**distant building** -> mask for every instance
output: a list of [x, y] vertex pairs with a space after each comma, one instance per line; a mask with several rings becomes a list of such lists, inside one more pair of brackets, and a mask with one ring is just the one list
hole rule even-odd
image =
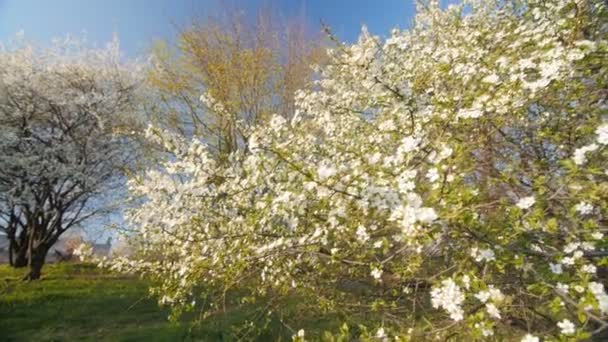
[[112, 237], [108, 237], [108, 238], [105, 244], [98, 244], [94, 243], [92, 244], [93, 254], [98, 257], [109, 257], [112, 245]]

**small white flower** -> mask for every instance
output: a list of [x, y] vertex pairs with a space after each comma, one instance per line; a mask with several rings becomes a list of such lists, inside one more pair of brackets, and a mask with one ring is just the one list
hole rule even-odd
[[305, 331], [304, 329], [300, 329], [292, 338], [293, 340], [300, 339], [298, 340], [303, 340], [305, 336]]
[[557, 326], [561, 329], [561, 333], [565, 335], [571, 335], [575, 333], [575, 326], [570, 320], [566, 319], [565, 319], [558, 323], [557, 322]]
[[590, 291], [595, 295], [604, 293], [604, 285], [600, 283], [594, 282], [590, 282], [588, 285]]
[[582, 165], [586, 163], [587, 159], [586, 157], [586, 153], [594, 151], [598, 149], [600, 147], [596, 144], [595, 143], [582, 147], [575, 150], [573, 157], [574, 162], [578, 165]]
[[283, 117], [279, 115], [275, 115], [271, 118], [270, 122], [270, 126], [274, 131], [278, 131], [285, 125], [286, 121], [287, 120]]
[[496, 84], [500, 83], [500, 79], [498, 75], [494, 74], [492, 74], [483, 78], [483, 82], [492, 84]]
[[482, 334], [484, 337], [488, 337], [494, 335], [494, 333], [492, 329], [482, 328], [484, 329], [481, 329]]
[[589, 286], [589, 291], [595, 296], [598, 303], [599, 309], [602, 313], [608, 313], [608, 294], [606, 294], [603, 284], [595, 282], [590, 282], [588, 286]]
[[457, 117], [462, 118], [477, 118], [482, 117], [483, 113], [480, 109], [476, 108], [472, 108], [468, 109], [460, 109], [457, 114]]
[[445, 159], [451, 156], [453, 152], [453, 149], [448, 146], [443, 146], [440, 152], [439, 151], [438, 160], [440, 161]]
[[483, 303], [487, 302], [491, 295], [489, 291], [481, 291], [474, 295], [474, 296]]
[[489, 315], [497, 319], [501, 319], [501, 317], [499, 309], [492, 303], [487, 303], [486, 305], [486, 309]]
[[597, 140], [599, 143], [604, 145], [608, 144], [608, 124], [603, 124], [597, 128], [595, 132], [598, 135]]
[[564, 252], [567, 254], [571, 253], [580, 247], [580, 243], [576, 242], [570, 242], [572, 243], [568, 243], [564, 248]]
[[585, 265], [584, 265], [581, 270], [582, 272], [591, 274], [595, 274], [597, 270], [596, 266], [589, 264]]
[[321, 180], [324, 180], [336, 174], [336, 169], [325, 164], [322, 164], [318, 169], [317, 171], [318, 175]]
[[586, 215], [591, 214], [593, 210], [593, 206], [590, 204], [586, 202], [581, 202], [575, 206], [575, 210], [581, 214], [582, 215]]
[[480, 250], [479, 257], [481, 260], [492, 261], [490, 260], [495, 260], [495, 254], [493, 250], [491, 249], [482, 249], [484, 250]]
[[556, 285], [556, 289], [561, 292], [566, 293], [568, 293], [569, 289], [569, 286], [566, 284], [561, 283], [557, 283]]
[[383, 339], [387, 337], [386, 333], [385, 332], [384, 327], [383, 329], [382, 327], [378, 329], [376, 333], [376, 338], [381, 339]]
[[422, 207], [424, 208], [419, 208], [416, 212], [416, 218], [419, 222], [424, 223], [430, 223], [436, 220], [438, 217], [436, 213], [433, 208], [432, 208]]
[[500, 290], [501, 289], [494, 288], [491, 284], [488, 290], [488, 291], [490, 294], [491, 299], [495, 302], [500, 302], [504, 300], [504, 296]]
[[524, 197], [519, 200], [516, 205], [518, 207], [521, 209], [527, 209], [531, 207], [535, 204], [535, 200], [534, 196], [527, 196], [529, 197]]
[[371, 272], [371, 274], [373, 277], [373, 278], [378, 280], [382, 278], [381, 277], [383, 273], [383, 271], [377, 268], [373, 268]]
[[539, 338], [530, 334], [527, 334], [522, 338], [521, 342], [540, 342]]
[[383, 122], [379, 124], [378, 129], [382, 131], [391, 131], [396, 129], [396, 127], [394, 121], [389, 119], [390, 120], [383, 121]]
[[431, 289], [431, 303], [434, 308], [438, 308], [440, 307], [446, 310], [454, 321], [461, 321], [464, 317], [464, 313], [461, 306], [465, 298], [458, 285], [450, 278], [449, 278], [442, 281], [442, 286]]
[[563, 273], [562, 265], [560, 264], [556, 264], [550, 263], [549, 265], [551, 270], [554, 274], [558, 274], [558, 275]]
[[358, 226], [356, 233], [357, 239], [359, 242], [364, 243], [369, 240], [370, 236], [367, 232], [366, 228], [364, 226], [360, 225], [361, 226]]
[[379, 162], [382, 156], [380, 153], [377, 152], [372, 155], [368, 157], [368, 162], [373, 165]]
[[603, 238], [604, 234], [600, 232], [593, 232], [595, 233], [591, 234], [592, 238], [596, 240], [601, 240]]
[[402, 143], [398, 150], [402, 153], [408, 153], [417, 149], [421, 139], [409, 136], [402, 139]]
[[428, 171], [426, 175], [430, 182], [434, 182], [437, 181], [440, 177], [437, 168], [433, 168], [429, 170]]
[[471, 251], [471, 256], [478, 262], [495, 260], [495, 254], [493, 250], [491, 249], [485, 249], [479, 250], [477, 247], [473, 247]]
[[574, 288], [575, 291], [579, 293], [583, 293], [585, 291], [584, 287], [583, 287], [579, 285], [575, 285]]

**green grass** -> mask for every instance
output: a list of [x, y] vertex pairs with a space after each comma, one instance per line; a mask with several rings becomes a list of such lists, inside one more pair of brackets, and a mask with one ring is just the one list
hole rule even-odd
[[182, 340], [189, 330], [186, 325], [171, 324], [167, 320], [167, 311], [159, 308], [154, 300], [147, 296], [147, 284], [142, 280], [103, 273], [90, 265], [68, 264], [45, 265], [43, 280], [28, 283], [20, 281], [24, 271], [12, 269], [5, 265], [0, 265], [0, 341], [68, 341], [72, 340], [111, 341], [159, 341]]
[[[92, 265], [80, 264], [50, 264], [43, 267], [43, 277], [40, 281], [25, 282], [21, 280], [27, 270], [10, 268], [6, 265], [0, 265], [0, 342], [9, 341], [234, 341], [238, 335], [240, 340], [275, 341], [290, 341], [293, 333], [284, 323], [294, 324], [294, 328], [303, 328], [321, 331], [336, 327], [340, 320], [329, 320], [325, 317], [307, 315], [299, 305], [300, 301], [290, 297], [284, 304], [288, 314], [280, 319], [276, 316], [260, 317], [263, 303], [241, 305], [229, 300], [225, 312], [205, 319], [195, 326], [193, 313], [184, 315], [182, 323], [168, 322], [169, 311], [158, 306], [156, 300], [148, 295], [148, 283], [141, 279], [105, 272]], [[248, 320], [255, 318], [256, 333], [247, 335], [243, 333]]]

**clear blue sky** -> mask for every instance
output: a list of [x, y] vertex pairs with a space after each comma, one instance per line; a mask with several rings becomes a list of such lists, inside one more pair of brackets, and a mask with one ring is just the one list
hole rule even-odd
[[[62, 37], [67, 34], [80, 35], [85, 31], [88, 40], [102, 45], [110, 39], [114, 32], [118, 34], [122, 44], [122, 49], [129, 55], [144, 53], [154, 39], [175, 37], [176, 26], [185, 25], [194, 17], [202, 17], [213, 13], [217, 4], [216, 0], [26, 0], [0, 0], [0, 41], [6, 41], [22, 29], [27, 38], [44, 43], [56, 37]], [[335, 33], [344, 41], [356, 41], [363, 23], [369, 26], [371, 32], [385, 36], [389, 34], [391, 28], [398, 26], [404, 28], [411, 24], [414, 13], [414, 0], [233, 0], [232, 3], [242, 7], [252, 13], [258, 5], [270, 3], [288, 16], [303, 10], [312, 24], [318, 25], [321, 20], [330, 25]]]

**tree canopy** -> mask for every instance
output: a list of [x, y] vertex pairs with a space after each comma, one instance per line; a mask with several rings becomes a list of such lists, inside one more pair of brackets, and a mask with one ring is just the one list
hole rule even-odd
[[22, 40], [15, 41], [15, 45], [0, 50], [0, 229], [6, 233], [10, 243], [9, 251], [11, 263], [16, 266], [31, 266], [29, 278], [37, 279], [47, 253], [62, 233], [109, 209], [101, 196], [120, 183], [121, 175], [133, 160], [136, 153], [134, 146], [127, 143], [130, 130], [136, 129], [141, 120], [137, 115], [136, 99], [143, 72], [137, 65], [124, 65], [120, 60], [117, 40], [110, 43], [106, 49], [90, 49], [81, 45], [79, 41], [68, 38], [64, 41], [58, 41], [50, 48], [38, 48]]

